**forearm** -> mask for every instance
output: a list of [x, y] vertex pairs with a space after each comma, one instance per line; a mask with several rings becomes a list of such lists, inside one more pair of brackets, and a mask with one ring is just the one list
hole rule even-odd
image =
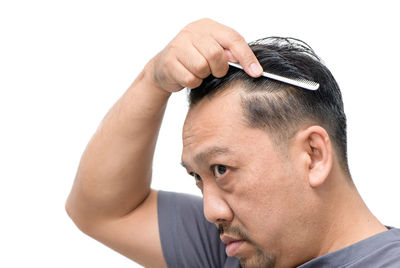
[[92, 221], [104, 219], [121, 217], [133, 210], [146, 198], [150, 189], [152, 160], [158, 133], [170, 93], [163, 90], [154, 85], [149, 69], [153, 66], [151, 61], [131, 86], [110, 110], [104, 118], [96, 132], [90, 141], [82, 157], [71, 193], [67, 202], [67, 210], [77, 218], [82, 219], [86, 218]]
[[[195, 88], [201, 85], [203, 79], [212, 74], [216, 77], [223, 77], [229, 69], [228, 60], [240, 63], [248, 74], [257, 77], [261, 75], [262, 69], [250, 48], [239, 34], [231, 29], [208, 19], [203, 19], [188, 25], [159, 53], [150, 61], [132, 85], [106, 115], [87, 147], [82, 157], [71, 193], [67, 201], [66, 207], [69, 214], [76, 223], [81, 226], [87, 224], [100, 226], [99, 221], [105, 222], [112, 219], [120, 219], [129, 214], [131, 218], [140, 223], [140, 217], [136, 217], [129, 212], [137, 211], [150, 192], [151, 172], [152, 160], [158, 133], [166, 105], [171, 92], [176, 92], [186, 88]], [[258, 71], [254, 71], [254, 65], [260, 66]], [[213, 29], [211, 34], [209, 29]]]

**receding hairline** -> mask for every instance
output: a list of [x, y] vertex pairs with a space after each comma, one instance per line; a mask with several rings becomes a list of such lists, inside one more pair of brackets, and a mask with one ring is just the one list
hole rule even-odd
[[[290, 126], [295, 130], [294, 135], [307, 122], [324, 128], [333, 142], [335, 152], [339, 159], [344, 170], [350, 175], [348, 166], [347, 149], [346, 117], [344, 110], [342, 97], [339, 86], [329, 69], [315, 53], [310, 46], [297, 39], [281, 37], [266, 37], [249, 44], [264, 70], [286, 77], [305, 79], [320, 83], [320, 88], [316, 91], [310, 91], [297, 88], [290, 89], [286, 84], [267, 79], [254, 78], [248, 75], [242, 70], [230, 67], [227, 74], [223, 78], [218, 78], [211, 75], [203, 80], [202, 84], [194, 90], [190, 90], [189, 99], [190, 106], [193, 106], [204, 98], [209, 99], [216, 95], [222, 94], [238, 83], [244, 82], [241, 93], [242, 99], [250, 99], [242, 111], [246, 112], [246, 108], [250, 111], [247, 115], [251, 127], [267, 130], [271, 137], [288, 136], [287, 130]], [[268, 89], [273, 85], [287, 88], [276, 95], [274, 88]], [[264, 93], [262, 88], [267, 87]], [[262, 94], [253, 94], [258, 91]], [[289, 91], [289, 95], [284, 93]]]
[[[302, 118], [300, 115], [297, 120], [289, 119], [288, 122], [283, 122], [276, 128], [271, 127], [266, 124], [262, 126], [251, 123], [251, 112], [246, 105], [251, 102], [251, 99], [267, 99], [271, 100], [280, 97], [283, 99], [291, 94], [287, 94], [286, 90], [292, 92], [292, 97], [302, 93], [301, 91], [306, 89], [300, 88], [279, 82], [266, 78], [261, 79], [268, 79], [266, 84], [268, 85], [269, 89], [276, 86], [276, 90], [267, 90], [263, 87], [248, 80], [243, 80], [239, 78], [228, 82], [221, 87], [209, 94], [205, 96], [208, 100], [226, 94], [228, 94], [233, 91], [237, 91], [240, 96], [242, 116], [243, 122], [249, 127], [263, 130], [271, 139], [275, 147], [282, 153], [286, 155], [288, 151], [292, 138], [300, 131], [305, 128], [313, 126], [318, 126], [324, 129], [328, 134], [334, 145], [334, 150], [339, 159], [339, 162], [345, 172], [349, 173], [348, 165], [345, 159], [340, 156], [340, 145], [335, 144], [335, 140], [330, 134], [334, 132], [329, 129], [329, 125], [326, 126], [311, 114], [304, 113]], [[264, 107], [268, 107], [267, 103], [263, 103]]]
[[[283, 132], [281, 125], [280, 128], [276, 129], [266, 126], [260, 126], [252, 124], [248, 109], [247, 109], [246, 104], [253, 99], [258, 99], [267, 98], [271, 99], [276, 98], [276, 96], [284, 97], [286, 89], [290, 91], [305, 90], [300, 88], [270, 79], [269, 78], [261, 77], [260, 79], [268, 79], [266, 83], [268, 90], [264, 87], [256, 84], [253, 84], [247, 80], [237, 79], [230, 81], [209, 94], [205, 95], [204, 98], [191, 105], [189, 109], [191, 109], [206, 99], [210, 101], [214, 98], [235, 92], [239, 94], [240, 98], [240, 106], [243, 123], [244, 123], [249, 127], [263, 130], [272, 140], [276, 147], [280, 149], [283, 152], [287, 152], [290, 141], [295, 135], [300, 130], [313, 125], [316, 125], [326, 129], [326, 128], [316, 121], [309, 117], [302, 118], [299, 121], [293, 122], [289, 125], [285, 124], [285, 128], [286, 136]], [[273, 88], [277, 90], [270, 90]]]

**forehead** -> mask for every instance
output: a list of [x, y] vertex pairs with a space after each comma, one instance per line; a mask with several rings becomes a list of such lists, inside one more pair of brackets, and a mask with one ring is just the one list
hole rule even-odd
[[190, 109], [189, 109], [183, 128], [182, 136], [183, 140], [183, 147], [190, 146], [195, 141], [213, 137], [217, 138], [222, 136], [222, 134], [237, 128], [244, 127], [245, 123], [241, 106], [240, 91], [237, 87], [231, 87], [224, 90], [211, 98], [205, 97]]
[[256, 154], [258, 145], [270, 148], [270, 141], [267, 133], [263, 130], [257, 128], [253, 128], [248, 125], [245, 119], [241, 102], [241, 90], [240, 85], [234, 85], [219, 93], [211, 98], [206, 97], [189, 110], [185, 122], [182, 135], [183, 143], [182, 161], [185, 165], [191, 163], [203, 161], [198, 161], [203, 155], [210, 159], [211, 156], [220, 157], [226, 155], [230, 155], [236, 157], [250, 156]]

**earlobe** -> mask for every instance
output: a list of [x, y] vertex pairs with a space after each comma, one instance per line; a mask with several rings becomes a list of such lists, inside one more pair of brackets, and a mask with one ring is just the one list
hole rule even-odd
[[314, 188], [322, 185], [326, 180], [331, 171], [332, 167], [333, 155], [333, 150], [328, 133], [322, 127], [316, 126], [312, 126], [306, 130], [308, 133], [307, 137], [308, 147], [308, 151], [310, 159], [308, 174], [308, 178], [310, 186]]

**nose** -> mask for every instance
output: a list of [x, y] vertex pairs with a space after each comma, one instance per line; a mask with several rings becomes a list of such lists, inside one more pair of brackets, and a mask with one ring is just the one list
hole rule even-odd
[[232, 221], [233, 217], [233, 213], [229, 205], [223, 197], [220, 191], [217, 187], [204, 187], [203, 190], [203, 196], [204, 214], [206, 218], [209, 222], [216, 223], [228, 222]]

